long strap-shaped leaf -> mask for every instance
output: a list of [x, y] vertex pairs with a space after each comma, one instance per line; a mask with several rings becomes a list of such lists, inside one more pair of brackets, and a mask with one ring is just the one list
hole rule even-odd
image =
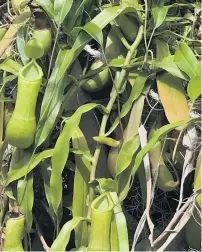
[[[134, 158], [133, 158], [138, 149], [140, 145], [140, 141], [138, 133], [138, 129], [141, 121], [142, 113], [144, 105], [145, 95], [142, 94], [137, 100], [134, 104], [132, 109], [131, 112], [129, 121], [127, 127], [124, 132], [124, 140], [117, 159], [117, 168], [116, 166], [117, 172], [118, 188], [119, 194], [120, 194], [125, 197], [127, 195], [129, 188], [129, 186], [131, 175]], [[145, 182], [145, 180], [144, 171], [142, 171], [138, 173], [138, 177], [141, 182]], [[142, 194], [145, 195], [145, 185], [141, 184], [141, 186]]]
[[111, 251], [129, 251], [129, 246], [128, 235], [126, 219], [123, 213], [121, 206], [118, 202], [118, 197], [116, 193], [117, 192], [111, 192], [110, 195], [112, 198], [114, 202], [115, 206], [113, 210], [113, 213], [111, 227]]
[[6, 186], [7, 185], [12, 182], [24, 176], [35, 168], [42, 160], [52, 156], [53, 152], [53, 149], [49, 149], [51, 150], [46, 150], [40, 153], [34, 154], [31, 160], [30, 160], [25, 164], [21, 166], [17, 167], [17, 168], [11, 165], [11, 167], [8, 173], [8, 177], [6, 182]]
[[[162, 144], [159, 140], [149, 152], [149, 156], [151, 165], [151, 172], [153, 177], [156, 178], [156, 186], [162, 190], [165, 191], [170, 191], [174, 190], [177, 186], [178, 185], [178, 181], [174, 181], [172, 174], [169, 170], [164, 161], [162, 155]], [[156, 131], [160, 126], [160, 120], [161, 119], [157, 118], [151, 129], [149, 133], [148, 140], [152, 138]]]
[[47, 159], [46, 159], [39, 164], [39, 168], [40, 168], [44, 184], [45, 193], [46, 197], [49, 207], [47, 210], [56, 228], [57, 219], [56, 221], [56, 216], [51, 204], [51, 198], [50, 185], [51, 169], [52, 171], [51, 165], [51, 161]]
[[89, 104], [86, 104], [78, 108], [76, 112], [67, 120], [63, 129], [62, 132], [57, 140], [53, 153], [52, 160], [52, 170], [50, 183], [51, 195], [51, 203], [56, 214], [57, 214], [57, 210], [59, 206], [62, 199], [62, 172], [65, 166], [69, 153], [69, 144], [70, 140], [74, 134], [80, 122], [80, 121], [82, 114], [87, 112], [95, 108], [96, 107], [100, 107], [104, 110], [104, 107], [100, 105], [93, 103]]
[[107, 133], [104, 135], [110, 135], [118, 125], [121, 118], [125, 117], [128, 113], [130, 110], [132, 106], [134, 101], [138, 99], [138, 98], [141, 94], [144, 88], [146, 82], [149, 77], [149, 74], [141, 73], [135, 80], [132, 89], [131, 93], [128, 99], [123, 105], [120, 113], [120, 117], [117, 117]]
[[29, 232], [30, 232], [32, 225], [33, 218], [32, 213], [32, 209], [34, 201], [33, 179], [33, 174], [31, 173], [33, 172], [29, 173], [25, 180], [23, 179], [19, 180], [18, 182], [17, 189], [18, 203], [20, 207], [20, 211], [25, 215], [25, 223], [26, 231]]
[[80, 217], [74, 217], [74, 218], [66, 223], [62, 228], [59, 234], [53, 243], [50, 249], [50, 251], [65, 251], [65, 249], [69, 241], [70, 237], [71, 231], [79, 225], [82, 221], [86, 221], [87, 219], [88, 218]]
[[[73, 205], [72, 213], [73, 211], [73, 217], [75, 216], [79, 216], [83, 217], [87, 216], [87, 203], [88, 187], [88, 183], [90, 175], [89, 171], [90, 169], [90, 161], [86, 159], [84, 155], [75, 155], [76, 166], [75, 170], [74, 181]], [[87, 224], [88, 223], [84, 222], [77, 228], [75, 228], [75, 240], [76, 248], [83, 246], [87, 247], [88, 243], [88, 239]], [[90, 154], [86, 140], [83, 134], [79, 128], [77, 128], [74, 135], [73, 136], [72, 141], [73, 139], [73, 147], [76, 149], [87, 152]]]

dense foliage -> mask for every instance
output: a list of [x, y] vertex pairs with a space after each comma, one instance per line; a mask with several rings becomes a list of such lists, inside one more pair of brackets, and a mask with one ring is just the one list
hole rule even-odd
[[179, 0], [87, 0], [13, 0], [0, 2], [0, 10], [2, 14], [0, 30], [0, 160], [0, 180], [1, 196], [0, 205], [0, 248], [4, 251], [61, 251], [70, 250], [93, 251], [184, 250], [201, 248], [201, 156], [200, 134], [201, 62], [201, 41], [202, 31], [200, 2]]

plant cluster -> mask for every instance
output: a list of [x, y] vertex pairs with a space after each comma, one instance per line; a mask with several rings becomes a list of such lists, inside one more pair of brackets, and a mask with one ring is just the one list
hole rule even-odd
[[157, 251], [189, 249], [201, 250], [201, 160], [200, 127], [201, 67], [201, 38], [202, 34], [201, 13], [201, 3], [197, 1], [173, 0], [13, 0], [0, 2], [0, 6], [3, 10], [0, 29], [0, 220], [0, 247], [2, 251], [124, 251], [153, 250]]

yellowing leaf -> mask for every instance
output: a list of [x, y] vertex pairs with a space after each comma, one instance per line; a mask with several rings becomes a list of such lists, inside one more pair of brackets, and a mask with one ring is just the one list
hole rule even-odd
[[177, 78], [167, 73], [157, 76], [157, 84], [159, 96], [165, 111], [166, 116], [169, 122], [172, 123], [182, 120], [185, 120], [189, 118], [189, 109], [185, 93], [183, 87], [183, 86], [179, 78]]
[[13, 41], [15, 38], [17, 34], [17, 32], [21, 25], [25, 24], [29, 19], [30, 17], [30, 12], [25, 12], [16, 17], [13, 23], [14, 24], [11, 24], [9, 28], [5, 34], [3, 38], [0, 42], [0, 56], [2, 56], [5, 51], [8, 47]]

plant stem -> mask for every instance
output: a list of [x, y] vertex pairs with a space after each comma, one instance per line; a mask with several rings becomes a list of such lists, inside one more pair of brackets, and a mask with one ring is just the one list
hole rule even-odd
[[[109, 116], [117, 97], [117, 94], [116, 89], [119, 91], [123, 84], [125, 80], [127, 74], [127, 70], [126, 69], [122, 69], [121, 73], [119, 78], [115, 84], [116, 88], [117, 89], [113, 88], [111, 92], [111, 96], [108, 104], [106, 108], [108, 112], [108, 114], [104, 115], [102, 121], [100, 129], [99, 136], [103, 136], [105, 133], [106, 126]], [[143, 36], [143, 30], [144, 30], [143, 26], [140, 26], [136, 39], [132, 45], [131, 46], [127, 54], [126, 59], [123, 66], [127, 66], [129, 64], [132, 57], [134, 55], [137, 48], [142, 40]], [[97, 164], [100, 154], [101, 149], [101, 145], [97, 144], [95, 152], [93, 157], [92, 162], [90, 177], [90, 181], [94, 180], [96, 171]], [[89, 208], [94, 196], [94, 191], [92, 187], [90, 187], [89, 196]]]
[[50, 249], [45, 240], [42, 234], [38, 223], [34, 215], [34, 221], [35, 223], [38, 236], [42, 244], [45, 251], [48, 252], [50, 251]]
[[129, 50], [130, 48], [130, 46], [128, 42], [123, 35], [116, 25], [115, 21], [110, 23], [112, 23], [112, 28], [115, 32], [117, 36], [118, 36], [122, 43], [125, 47], [125, 48]]

